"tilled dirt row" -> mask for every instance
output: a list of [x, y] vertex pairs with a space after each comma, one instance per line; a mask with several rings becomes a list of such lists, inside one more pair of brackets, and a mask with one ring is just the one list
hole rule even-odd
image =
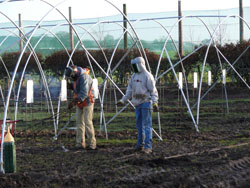
[[[149, 155], [139, 152], [134, 152], [134, 144], [128, 143], [113, 144], [109, 143], [98, 145], [98, 150], [79, 150], [74, 147], [73, 141], [65, 144], [65, 148], [62, 148], [62, 143], [54, 142], [48, 139], [48, 135], [39, 134], [34, 138], [30, 138], [26, 136], [18, 141], [17, 150], [17, 160], [18, 172], [14, 174], [10, 174], [0, 175], [0, 187], [119, 187], [179, 187], [247, 187], [250, 183], [250, 150], [249, 135], [247, 134], [241, 136], [232, 134], [225, 135], [221, 133], [216, 134], [212, 133], [196, 133], [192, 131], [171, 133], [163, 132], [164, 137], [164, 141], [159, 141], [154, 137], [153, 153]], [[233, 140], [238, 139], [238, 143], [223, 146], [217, 142], [221, 140]], [[125, 139], [135, 133], [121, 132], [118, 134], [120, 139]], [[111, 138], [116, 136], [111, 134]]]

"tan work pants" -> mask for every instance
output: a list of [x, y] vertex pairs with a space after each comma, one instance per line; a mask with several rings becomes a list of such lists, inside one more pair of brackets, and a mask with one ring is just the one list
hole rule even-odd
[[96, 147], [96, 144], [95, 133], [92, 118], [93, 120], [93, 112], [94, 104], [90, 104], [92, 105], [87, 106], [82, 109], [76, 106], [76, 144], [81, 145], [85, 145], [85, 130], [86, 128], [86, 133], [88, 140], [88, 141], [87, 145], [91, 147]]

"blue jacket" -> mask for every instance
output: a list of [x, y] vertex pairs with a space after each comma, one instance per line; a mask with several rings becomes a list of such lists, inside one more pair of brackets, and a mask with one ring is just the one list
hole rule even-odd
[[92, 86], [93, 81], [90, 75], [85, 72], [81, 67], [77, 67], [78, 71], [77, 76], [78, 74], [78, 78], [76, 82], [76, 88], [74, 88], [74, 93], [77, 94], [77, 97], [80, 102], [82, 102], [86, 99], [88, 98], [88, 94]]

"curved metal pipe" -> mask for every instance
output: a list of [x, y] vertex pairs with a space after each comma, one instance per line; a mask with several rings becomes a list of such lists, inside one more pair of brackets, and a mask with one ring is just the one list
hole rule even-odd
[[[49, 101], [51, 106], [52, 114], [54, 114], [52, 101], [51, 100], [50, 92], [48, 86], [44, 73], [38, 58], [33, 48], [29, 43], [28, 46], [28, 47], [31, 52], [25, 64], [23, 71], [21, 81], [20, 79], [21, 83], [18, 85], [21, 85], [25, 71], [27, 65], [31, 56], [32, 55], [33, 55], [36, 62], [39, 70], [42, 77], [43, 82], [45, 87], [46, 87], [47, 94], [46, 97], [48, 101]], [[16, 121], [17, 113], [17, 105], [19, 97], [19, 93], [18, 96], [18, 98], [16, 100], [15, 119]], [[25, 42], [25, 40], [20, 37], [15, 33], [9, 30], [8, 31], [12, 33], [18, 37]], [[21, 30], [23, 36], [27, 41], [27, 36], [26, 38], [24, 34]], [[14, 22], [13, 24], [20, 30], [20, 29]], [[49, 106], [48, 104], [48, 108], [49, 110]], [[19, 90], [18, 92], [20, 92]], [[14, 88], [13, 89], [14, 91]], [[53, 117], [54, 119], [54, 116]], [[54, 121], [55, 123], [55, 120]]]
[[[249, 86], [239, 74], [233, 67], [233, 65], [235, 65], [242, 56], [247, 52], [250, 47], [250, 45], [248, 45], [248, 46], [239, 56], [231, 65], [229, 62], [225, 57], [219, 50], [218, 48], [218, 50], [219, 52], [227, 62], [230, 66], [231, 67], [227, 68], [227, 72], [228, 71], [232, 68], [240, 78], [250, 90]], [[221, 76], [219, 79], [215, 81], [213, 85], [202, 95], [201, 100], [210, 92], [221, 79]], [[191, 107], [193, 108], [198, 104], [196, 103]], [[249, 24], [248, 26], [247, 22], [245, 22], [249, 29], [250, 29]]]
[[[1, 42], [0, 45], [1, 47], [5, 41], [11, 36], [11, 33], [6, 36], [5, 37]], [[4, 50], [5, 51], [2, 50], [1, 49], [0, 53], [6, 51]], [[15, 44], [16, 44], [16, 43], [15, 42]]]
[[235, 15], [230, 15], [232, 16], [228, 16], [221, 21], [223, 22], [219, 23], [219, 24], [214, 31], [212, 35], [212, 38], [210, 40], [205, 56], [203, 63], [201, 76], [200, 81], [199, 91], [198, 95], [197, 110], [197, 125], [199, 121], [199, 115], [200, 105], [201, 93], [202, 81], [205, 65], [208, 54], [209, 49], [212, 43], [212, 41], [215, 35], [215, 33], [224, 22], [231, 17], [237, 17], [241, 19], [243, 19], [244, 23], [245, 22], [249, 29], [250, 29], [249, 26], [245, 20], [239, 16]]
[[[41, 75], [43, 75], [43, 71], [38, 58], [36, 54], [33, 49], [33, 51], [32, 52], [32, 47], [29, 47], [32, 45], [29, 45], [28, 48], [29, 48], [31, 52], [25, 64], [22, 75], [20, 81], [18, 90], [17, 94], [16, 99], [15, 103], [16, 101], [15, 116], [14, 115], [16, 121], [17, 117], [17, 108], [19, 100], [19, 95], [21, 87], [22, 82], [26, 67], [32, 54], [35, 54], [34, 57], [36, 62], [38, 66], [39, 72], [40, 70]], [[24, 42], [25, 42], [25, 40], [19, 36], [19, 35], [14, 32], [7, 29], [4, 29], [7, 31], [15, 35], [21, 40]], [[45, 79], [46, 78], [42, 76], [42, 79], [45, 86], [47, 83]], [[51, 102], [51, 99], [48, 99], [46, 94], [46, 97], [48, 101], [50, 100]], [[13, 91], [15, 94], [15, 91], [13, 87]], [[24, 33], [23, 36], [25, 36]], [[47, 92], [49, 92], [48, 89]], [[49, 105], [48, 108], [49, 110]], [[50, 98], [50, 95], [49, 96]]]
[[[87, 56], [87, 58], [89, 58], [89, 56], [87, 55], [90, 55], [86, 48], [85, 48], [78, 35], [74, 27], [70, 21], [69, 23], [69, 20], [56, 8], [57, 11], [63, 16], [66, 21], [67, 19], [67, 21], [71, 26], [79, 40], [79, 41], [81, 44], [81, 45], [85, 51], [85, 52]], [[104, 73], [104, 74], [108, 75], [106, 73], [102, 68], [95, 60], [92, 56], [91, 57], [95, 63], [96, 63], [99, 68], [101, 68], [101, 69]], [[123, 92], [119, 89], [120, 88], [116, 86], [116, 84], [115, 83], [115, 87], [117, 87], [120, 92], [122, 93]], [[51, 6], [54, 6], [50, 4], [49, 3], [42, 0], [44, 2]], [[89, 60], [89, 63], [91, 67], [92, 67], [89, 59], [87, 60]], [[113, 83], [114, 83], [112, 79], [111, 81]], [[109, 79], [111, 78], [109, 77], [108, 77]]]
[[[0, 60], [2, 63], [6, 72], [9, 79], [10, 81], [11, 78], [8, 70], [1, 56], [0, 55]], [[13, 89], [14, 99], [16, 99], [16, 95], [14, 87]]]
[[[87, 30], [81, 26], [77, 25], [79, 27], [84, 30], [85, 30], [84, 34], [81, 36], [74, 48], [69, 58], [69, 61], [67, 63], [66, 68], [69, 64], [69, 62], [70, 62], [75, 51], [80, 43], [81, 40], [85, 34], [86, 33], [87, 33], [94, 39], [101, 50], [104, 56], [106, 61], [108, 61], [106, 56], [103, 50], [103, 49], [100, 44], [95, 38], [89, 31], [91, 29]], [[59, 114], [60, 111], [60, 103], [61, 105], [60, 96], [58, 102], [57, 114]], [[90, 62], [89, 58], [88, 57], [88, 61], [91, 67], [92, 72], [95, 79], [95, 76], [93, 68]], [[57, 125], [58, 127], [59, 119], [59, 115], [57, 117]], [[63, 80], [65, 77], [65, 75], [63, 75]], [[100, 93], [99, 96], [100, 98]], [[102, 110], [102, 105], [101, 108]], [[60, 95], [61, 97], [61, 94]]]
[[137, 39], [138, 40], [143, 52], [148, 68], [149, 72], [151, 72], [151, 68], [150, 68], [148, 60], [144, 49], [139, 37], [138, 36], [138, 35], [135, 30], [133, 26], [126, 15], [116, 6], [108, 0], [103, 0], [105, 1], [111, 5], [121, 13], [119, 14], [123, 14], [121, 15], [126, 19], [134, 33]]
[[[4, 135], [4, 132], [6, 124], [6, 120], [8, 111], [7, 110], [9, 106], [9, 102], [12, 88], [14, 83], [15, 75], [16, 77], [17, 70], [21, 61], [21, 59], [31, 39], [35, 32], [38, 28], [40, 24], [45, 18], [48, 14], [54, 10], [56, 6], [60, 5], [63, 1], [59, 3], [47, 12], [43, 18], [42, 16], [42, 18], [38, 23], [31, 34], [20, 55], [18, 60], [14, 71], [13, 74], [11, 82], [9, 92], [8, 90], [8, 95], [6, 100], [6, 104], [4, 112], [3, 122], [2, 131], [2, 135]], [[0, 157], [1, 172], [4, 172], [3, 163], [3, 147], [4, 137], [2, 137], [1, 148], [1, 159]]]
[[[180, 87], [179, 80], [176, 74], [176, 72], [174, 68], [174, 65], [173, 65], [167, 50], [166, 47], [167, 42], [169, 37], [170, 37], [174, 27], [175, 26], [181, 21], [185, 18], [189, 17], [188, 16], [184, 16], [176, 22], [172, 27], [169, 32], [169, 34], [166, 40], [165, 41], [160, 57], [159, 62], [157, 63], [159, 63], [162, 57], [164, 50], [166, 54], [168, 59], [171, 66], [171, 68], [174, 74], [180, 89], [181, 93], [188, 109], [188, 111], [191, 117], [195, 127], [196, 131], [199, 132], [199, 130], [197, 124], [198, 123], [196, 123], [189, 105], [188, 100], [187, 100], [182, 88]], [[182, 61], [183, 60], [180, 60], [180, 64]]]
[[[109, 66], [110, 67], [112, 59], [113, 59], [113, 55], [110, 61], [110, 63], [109, 63], [103, 50], [103, 49], [100, 44], [96, 39], [89, 31], [91, 29], [95, 26], [102, 23], [103, 22], [99, 22], [97, 23], [93, 26], [87, 30], [85, 28], [81, 27], [81, 28], [85, 30], [85, 32], [81, 37], [77, 44], [76, 45], [76, 46], [73, 50], [70, 58], [72, 58], [72, 57], [74, 53], [77, 48], [77, 47], [81, 42], [82, 37], [83, 37], [86, 32], [95, 40], [102, 52], [104, 56], [106, 61]], [[100, 96], [101, 102], [101, 115], [103, 111], [103, 102], [104, 96], [101, 98]], [[58, 111], [60, 108], [60, 101], [58, 101]], [[105, 132], [107, 133], [105, 122], [105, 120], [104, 121]], [[108, 71], [109, 73], [110, 71], [108, 67], [107, 73], [104, 74], [108, 75]], [[103, 115], [99, 116], [104, 118], [102, 119], [105, 119], [104, 117], [104, 113], [103, 114]], [[68, 61], [67, 65], [67, 67], [69, 63]], [[131, 33], [129, 32], [128, 32], [129, 34]], [[94, 72], [93, 69], [92, 71]], [[58, 118], [58, 120], [57, 123], [59, 120]], [[90, 61], [89, 62], [90, 64]], [[58, 112], [59, 114], [59, 111]], [[107, 137], [107, 134], [106, 135]]]
[[0, 92], [2, 99], [2, 101], [5, 109], [5, 100], [1, 86], [0, 84]]
[[[42, 35], [33, 48], [35, 50], [37, 46], [44, 37], [49, 33], [53, 35], [60, 43], [66, 52], [69, 57], [70, 55], [67, 49], [61, 40], [52, 32], [50, 31], [54, 29], [55, 29], [63, 24], [59, 24], [55, 26], [49, 30], [45, 28], [41, 27], [39, 28], [42, 29], [43, 29], [48, 32], [46, 32]], [[15, 121], [17, 117], [17, 112], [19, 97], [20, 92], [22, 83], [26, 68], [28, 64], [29, 60], [31, 57], [33, 53], [32, 51], [29, 56], [27, 60], [24, 68], [22, 73], [19, 85], [17, 95], [17, 101], [15, 111]]]
[[[124, 31], [121, 35], [121, 36], [118, 41], [115, 47], [111, 56], [110, 61], [108, 64], [108, 68], [106, 73], [108, 74], [109, 70], [111, 74], [110, 74], [112, 78], [112, 72], [116, 71], [114, 70], [119, 66], [115, 67], [111, 72], [110, 67], [111, 69], [111, 64], [113, 60], [116, 50], [117, 50], [120, 43], [125, 32], [129, 32], [128, 33], [131, 37], [132, 39], [135, 43], [137, 46], [137, 41], [135, 40], [130, 32], [127, 28], [125, 28], [120, 24], [117, 25], [121, 26], [124, 30]], [[107, 76], [106, 77], [102, 85], [103, 87], [103, 92], [101, 100], [102, 105], [103, 104], [106, 86]], [[103, 116], [104, 124], [105, 126], [106, 124], [103, 111], [101, 111], [100, 120], [100, 126], [102, 122], [102, 118]], [[116, 92], [115, 95], [115, 104], [117, 103], [116, 96]], [[139, 52], [141, 53], [140, 49], [138, 47]], [[125, 57], [123, 56], [124, 59], [127, 55]], [[131, 47], [132, 48], [134, 45]], [[130, 49], [129, 50], [130, 52]], [[115, 90], [114, 91], [115, 93]], [[117, 108], [117, 105], [116, 106]]]
[[[81, 40], [80, 39], [80, 38], [74, 27], [70, 21], [61, 13], [61, 11], [56, 8], [55, 8], [64, 18], [71, 26], [73, 30], [78, 38], [80, 43], [81, 43], [81, 45], [85, 51], [86, 55], [87, 55], [88, 61], [91, 67], [92, 71], [93, 72], [94, 72], [92, 68], [92, 67], [91, 63], [89, 59], [89, 55], [90, 55], [86, 48], [84, 46]], [[105, 71], [101, 68], [101, 67], [95, 60], [92, 56], [91, 56], [95, 63], [97, 63], [97, 64], [106, 75]], [[45, 1], [41, 0], [42, 1], [49, 5], [53, 7], [54, 6], [49, 3]], [[57, 116], [57, 121], [58, 119], [57, 123], [59, 120], [59, 116]], [[58, 104], [59, 107], [61, 105], [59, 104]], [[111, 82], [113, 82], [112, 80]], [[58, 102], [60, 103], [60, 101]]]
[[9, 72], [1, 56], [0, 55], [0, 60], [2, 63], [6, 72], [9, 79], [11, 79]]

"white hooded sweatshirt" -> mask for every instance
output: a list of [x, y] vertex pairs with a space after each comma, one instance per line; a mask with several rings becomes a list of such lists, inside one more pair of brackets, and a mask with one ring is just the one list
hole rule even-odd
[[139, 72], [132, 75], [130, 80], [126, 91], [126, 95], [122, 97], [121, 101], [125, 102], [131, 98], [132, 97], [131, 103], [132, 102], [134, 106], [137, 106], [143, 103], [147, 102], [158, 103], [158, 93], [155, 85], [155, 81], [152, 74], [146, 70], [145, 62], [143, 58], [142, 57], [138, 57], [132, 60], [131, 59], [131, 63], [137, 63], [139, 68]]

